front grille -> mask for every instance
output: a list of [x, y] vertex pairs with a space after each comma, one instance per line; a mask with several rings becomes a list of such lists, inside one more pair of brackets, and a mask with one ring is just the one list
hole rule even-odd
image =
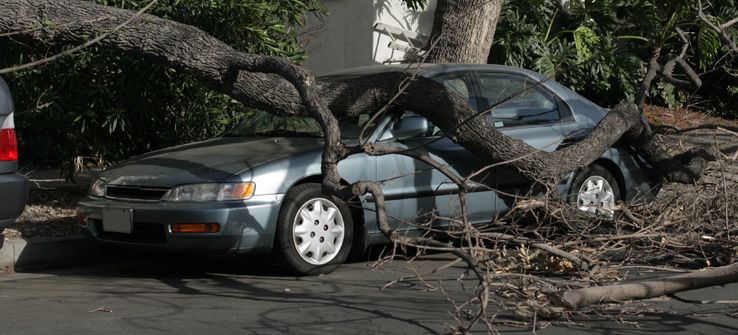
[[133, 222], [132, 231], [130, 234], [113, 232], [107, 232], [103, 230], [103, 224], [102, 220], [97, 219], [92, 220], [96, 230], [99, 234], [101, 238], [108, 240], [125, 242], [146, 243], [153, 244], [166, 243], [166, 224], [156, 223]]
[[160, 201], [169, 189], [157, 188], [134, 187], [122, 186], [107, 186], [106, 191], [106, 197], [112, 199], [142, 201], [146, 201], [151, 202]]

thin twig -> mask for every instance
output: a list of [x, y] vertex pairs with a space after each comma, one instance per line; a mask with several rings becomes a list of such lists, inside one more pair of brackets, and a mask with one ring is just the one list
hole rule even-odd
[[[410, 276], [406, 276], [392, 281], [384, 285], [381, 289], [382, 290], [403, 281], [416, 278], [420, 279], [424, 276], [431, 275], [449, 268], [463, 261], [461, 258], [458, 258], [444, 265], [436, 268], [429, 272], [422, 274], [417, 274]], [[433, 288], [431, 285], [425, 284], [430, 287]]]

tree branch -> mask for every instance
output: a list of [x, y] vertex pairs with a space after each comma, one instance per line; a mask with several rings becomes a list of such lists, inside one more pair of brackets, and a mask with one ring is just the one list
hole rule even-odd
[[[72, 54], [80, 50], [99, 42], [110, 35], [115, 33], [127, 25], [140, 16], [153, 6], [158, 0], [152, 0], [152, 1], [136, 13], [130, 18], [120, 24], [109, 31], [104, 33], [89, 41], [58, 54], [46, 58], [21, 65], [3, 69], [0, 69], [0, 74], [8, 73], [17, 71], [47, 63]], [[30, 33], [35, 31], [38, 29], [29, 29], [20, 33]]]
[[697, 3], [697, 12], [698, 16], [703, 23], [718, 34], [720, 38], [731, 51], [733, 53], [738, 54], [738, 46], [730, 37], [725, 29], [736, 22], [737, 18], [731, 21], [727, 24], [719, 27], [712, 23], [707, 17], [704, 13], [702, 1], [698, 0]]
[[589, 305], [601, 303], [617, 303], [632, 300], [648, 299], [668, 295], [672, 295], [678, 292], [731, 283], [738, 281], [738, 263], [727, 266], [660, 279], [617, 285], [592, 287], [563, 292], [553, 301], [557, 305], [574, 311]]

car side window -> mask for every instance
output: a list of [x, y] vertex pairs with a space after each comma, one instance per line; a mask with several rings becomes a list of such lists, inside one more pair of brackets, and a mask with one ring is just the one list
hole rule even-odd
[[[346, 117], [339, 119], [339, 124], [341, 131], [341, 137], [346, 138], [357, 139], [366, 123], [371, 120], [370, 115], [366, 114], [362, 114], [357, 117]], [[364, 134], [364, 138], [370, 134], [371, 134], [372, 130], [376, 125], [376, 120], [367, 126], [367, 133]]]
[[471, 76], [467, 73], [446, 73], [431, 78], [435, 81], [442, 84], [447, 88], [458, 95], [469, 103], [473, 109], [478, 110], [478, 107], [472, 84]]
[[485, 108], [502, 101], [519, 92], [521, 93], [491, 110], [489, 114], [485, 116], [489, 122], [497, 128], [530, 125], [549, 124], [562, 122], [562, 114], [564, 122], [571, 113], [568, 106], [559, 98], [541, 86], [534, 86], [535, 82], [522, 76], [503, 73], [478, 73], [479, 80], [486, 103]]

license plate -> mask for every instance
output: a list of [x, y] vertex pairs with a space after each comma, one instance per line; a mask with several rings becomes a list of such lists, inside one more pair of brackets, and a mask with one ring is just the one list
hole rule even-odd
[[132, 231], [133, 213], [133, 209], [117, 208], [105, 208], [103, 212], [103, 231], [108, 232], [125, 233], [130, 234]]

